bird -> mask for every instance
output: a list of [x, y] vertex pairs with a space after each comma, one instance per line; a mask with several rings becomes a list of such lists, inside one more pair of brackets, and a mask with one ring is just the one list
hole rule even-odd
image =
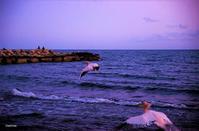
[[92, 63], [88, 61], [86, 61], [87, 66], [82, 69], [80, 76], [80, 79], [82, 77], [87, 73], [91, 71], [98, 71], [100, 67], [99, 64], [95, 63]]
[[154, 124], [158, 127], [164, 130], [165, 131], [178, 131], [180, 130], [176, 127], [174, 125], [170, 119], [162, 112], [154, 111], [155, 110], [150, 110], [150, 108], [152, 104], [146, 101], [142, 101], [144, 102], [141, 102], [141, 104], [138, 104], [144, 108], [144, 114], [137, 116], [128, 118], [125, 122], [128, 124], [132, 125], [136, 127], [145, 127], [150, 126]]

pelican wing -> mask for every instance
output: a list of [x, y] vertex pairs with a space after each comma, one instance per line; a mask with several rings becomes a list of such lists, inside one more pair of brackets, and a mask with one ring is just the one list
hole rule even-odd
[[177, 128], [174, 128], [175, 127], [171, 121], [169, 119], [164, 113], [152, 110], [148, 110], [147, 112], [141, 115], [133, 117], [130, 117], [130, 118], [126, 120], [126, 123], [130, 124], [137, 127], [144, 127], [153, 125], [153, 124], [165, 130], [168, 128], [169, 129], [173, 128], [174, 129], [171, 131], [178, 131]]
[[167, 120], [167, 124], [173, 124], [169, 118], [163, 113], [163, 118], [166, 122]]
[[126, 123], [130, 124], [134, 126], [144, 127], [149, 126], [153, 124], [154, 124], [155, 118], [149, 113], [145, 113], [142, 115], [137, 116], [133, 117], [130, 117], [130, 118], [126, 120]]
[[80, 77], [82, 77], [87, 73], [89, 72], [87, 71], [82, 71], [80, 75]]
[[173, 124], [170, 120], [164, 113], [156, 111], [151, 110], [150, 113], [153, 114], [154, 118], [155, 116], [155, 124], [159, 127], [163, 129], [167, 129], [165, 128], [169, 127], [173, 126]]
[[93, 69], [93, 67], [89, 65], [88, 65], [81, 71], [80, 78], [90, 71], [94, 70]]

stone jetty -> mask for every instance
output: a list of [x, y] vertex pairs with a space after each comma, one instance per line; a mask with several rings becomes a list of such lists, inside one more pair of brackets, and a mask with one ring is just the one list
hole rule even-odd
[[77, 52], [67, 53], [63, 53], [42, 48], [43, 49], [38, 48], [40, 49], [25, 50], [19, 49], [20, 50], [12, 49], [7, 49], [3, 48], [5, 49], [0, 49], [0, 64], [16, 64], [29, 63], [48, 62], [63, 62], [82, 61], [96, 61], [100, 60], [100, 56], [97, 54], [95, 54], [87, 52]]

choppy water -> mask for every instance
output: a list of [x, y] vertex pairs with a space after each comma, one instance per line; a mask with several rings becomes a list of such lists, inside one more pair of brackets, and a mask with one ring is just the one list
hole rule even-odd
[[[138, 105], [140, 101], [146, 100], [152, 102], [154, 110], [162, 111], [174, 122], [176, 126], [183, 130], [195, 130], [199, 129], [199, 117], [198, 113], [199, 107], [199, 51], [158, 51], [154, 50], [148, 51], [140, 50], [136, 51], [122, 50], [117, 50], [113, 51], [107, 50], [92, 50], [89, 52], [99, 53], [103, 60], [98, 62], [101, 66], [100, 71], [88, 74], [80, 80], [79, 76], [81, 69], [85, 66], [83, 62], [47, 63], [26, 64], [12, 65], [0, 65], [0, 123], [2, 128], [6, 124], [13, 124], [28, 130], [30, 129], [63, 130], [113, 130], [120, 124], [130, 116], [140, 115], [143, 111]], [[32, 95], [15, 94], [13, 89], [18, 88], [23, 92], [28, 92]]]

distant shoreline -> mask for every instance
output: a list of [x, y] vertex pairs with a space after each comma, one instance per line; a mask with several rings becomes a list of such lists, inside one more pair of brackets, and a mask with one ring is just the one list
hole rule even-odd
[[95, 54], [88, 52], [78, 52], [62, 53], [43, 48], [41, 50], [40, 48], [36, 49], [7, 49], [3, 48], [5, 49], [0, 49], [0, 64], [15, 64], [30, 63], [49, 62], [63, 62], [82, 61], [96, 61], [100, 60], [100, 58], [99, 54]]

